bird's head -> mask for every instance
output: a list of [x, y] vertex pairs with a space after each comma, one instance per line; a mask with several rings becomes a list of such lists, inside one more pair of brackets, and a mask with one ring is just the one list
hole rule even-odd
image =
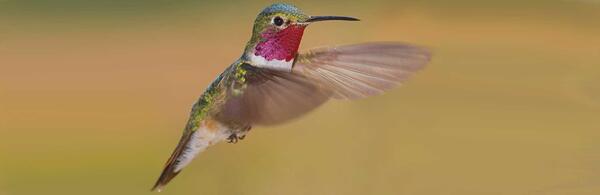
[[256, 66], [266, 66], [277, 69], [281, 68], [286, 69], [290, 69], [296, 55], [306, 26], [314, 22], [332, 20], [358, 21], [358, 19], [352, 17], [338, 16], [310, 16], [305, 14], [299, 9], [293, 5], [282, 3], [275, 3], [265, 8], [257, 17], [254, 23], [252, 36], [245, 49], [244, 58], [252, 64]]

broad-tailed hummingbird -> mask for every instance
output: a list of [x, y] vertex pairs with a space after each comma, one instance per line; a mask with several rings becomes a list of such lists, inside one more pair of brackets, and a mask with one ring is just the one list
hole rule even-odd
[[246, 134], [254, 126], [279, 124], [300, 116], [314, 109], [331, 98], [353, 100], [380, 94], [399, 85], [414, 73], [422, 68], [429, 62], [430, 54], [426, 49], [399, 43], [367, 43], [315, 49], [302, 53], [297, 52], [299, 47], [305, 28], [315, 22], [334, 20], [359, 21], [355, 18], [342, 16], [309, 16], [293, 5], [281, 3], [276, 3], [265, 8], [255, 19], [252, 35], [242, 55], [213, 81], [192, 108], [189, 119], [179, 143], [166, 163], [163, 171], [152, 189], [159, 191], [185, 167], [190, 163], [195, 156], [210, 146], [226, 140], [232, 143], [244, 138]]

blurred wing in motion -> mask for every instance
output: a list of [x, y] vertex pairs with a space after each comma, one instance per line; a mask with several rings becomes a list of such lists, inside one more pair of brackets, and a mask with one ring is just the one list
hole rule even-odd
[[309, 78], [314, 82], [332, 92], [333, 98], [340, 99], [358, 99], [380, 94], [401, 84], [417, 71], [423, 68], [429, 62], [431, 54], [428, 50], [414, 46], [398, 43], [367, 43], [363, 44], [349, 45], [336, 47], [315, 49], [303, 54], [300, 54], [292, 70], [295, 73], [303, 75]]
[[220, 115], [221, 119], [234, 121], [252, 125], [269, 125], [278, 124], [297, 117], [314, 109], [332, 97], [339, 99], [358, 99], [380, 94], [399, 85], [417, 71], [424, 67], [429, 62], [430, 54], [427, 50], [417, 47], [404, 44], [392, 43], [369, 43], [328, 48], [316, 49], [304, 54], [300, 54], [291, 72], [280, 71], [256, 67], [246, 64], [240, 66], [244, 73], [244, 86], [229, 87], [228, 98]]
[[317, 85], [309, 78], [293, 73], [255, 67], [247, 64], [239, 66], [245, 73], [245, 83], [243, 87], [239, 86], [229, 87], [228, 98], [224, 105], [224, 108], [220, 116], [224, 120], [231, 120], [245, 124], [260, 125], [272, 125], [281, 123], [299, 116], [308, 112], [314, 109], [328, 100], [331, 95], [331, 91], [321, 88]]

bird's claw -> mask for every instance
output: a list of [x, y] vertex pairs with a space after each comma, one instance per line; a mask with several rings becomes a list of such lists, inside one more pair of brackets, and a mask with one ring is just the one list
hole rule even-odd
[[244, 139], [246, 135], [242, 135], [240, 136], [235, 133], [231, 134], [227, 139], [228, 144], [229, 143], [233, 143], [234, 144], [238, 142], [239, 140], [243, 140]]

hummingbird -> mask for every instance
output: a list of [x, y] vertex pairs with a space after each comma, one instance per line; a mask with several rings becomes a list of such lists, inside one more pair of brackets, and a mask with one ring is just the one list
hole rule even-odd
[[378, 42], [318, 48], [299, 53], [298, 50], [306, 27], [315, 22], [338, 20], [345, 21], [360, 21], [356, 18], [344, 16], [309, 16], [293, 5], [284, 3], [275, 3], [263, 9], [257, 16], [254, 22], [252, 34], [240, 58], [236, 60], [217, 77], [193, 105], [190, 115], [179, 142], [167, 161], [161, 174], [151, 190], [159, 191], [177, 175], [200, 153], [209, 147], [224, 141], [234, 143], [244, 138], [253, 126], [265, 126], [281, 124], [311, 111], [331, 99], [353, 100], [381, 94], [401, 84], [417, 71], [423, 68], [430, 60], [430, 53], [427, 49], [407, 44], [391, 42]]

